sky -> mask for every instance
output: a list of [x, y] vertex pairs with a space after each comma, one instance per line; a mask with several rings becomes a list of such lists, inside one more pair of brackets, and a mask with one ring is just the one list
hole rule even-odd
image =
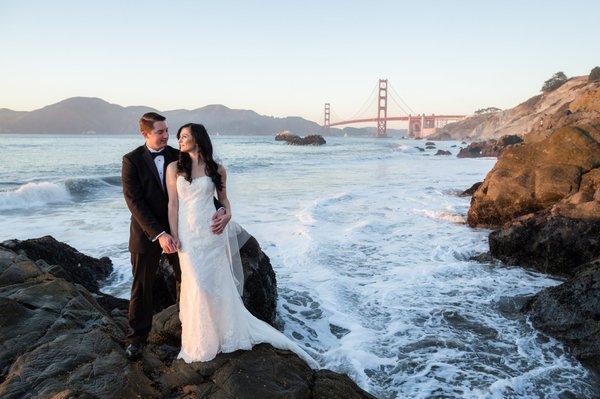
[[396, 95], [404, 111], [390, 98], [388, 116], [410, 113], [469, 114], [482, 107], [510, 108], [538, 93], [543, 81], [559, 70], [570, 76], [584, 75], [600, 63], [600, 1], [497, 1], [382, 1], [252, 1], [60, 1], [0, 0], [0, 108], [29, 111], [74, 96], [98, 97], [122, 106], [147, 105], [161, 110], [192, 109], [211, 104], [223, 104], [231, 108], [251, 109], [263, 115], [304, 117], [322, 124], [324, 102], [331, 102], [332, 122], [357, 116], [375, 117], [376, 101], [367, 101], [379, 78], [387, 78]]

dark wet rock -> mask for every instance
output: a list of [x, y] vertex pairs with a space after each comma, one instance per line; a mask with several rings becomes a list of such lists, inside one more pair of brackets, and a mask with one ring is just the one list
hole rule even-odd
[[451, 155], [451, 152], [446, 150], [438, 150], [435, 155]]
[[351, 332], [347, 329], [333, 324], [329, 324], [329, 328], [331, 333], [337, 337], [339, 339]]
[[469, 188], [463, 191], [460, 195], [461, 196], [472, 196], [475, 192], [481, 185], [484, 182], [476, 182]]
[[491, 255], [509, 265], [519, 265], [531, 267], [546, 273], [571, 276], [579, 266], [600, 256], [600, 220], [589, 220], [573, 219], [552, 215], [547, 211], [521, 217], [506, 225], [502, 229], [490, 232], [489, 241]]
[[492, 263], [496, 261], [492, 255], [488, 252], [483, 252], [485, 253], [480, 253], [469, 257], [469, 260], [474, 261], [481, 263]]
[[322, 145], [326, 144], [325, 139], [320, 135], [310, 135], [302, 137], [295, 135], [288, 131], [279, 133], [275, 136], [275, 140], [280, 141], [285, 141], [291, 145]]
[[417, 149], [422, 152], [426, 150], [425, 149], [421, 147], [417, 147], [419, 146], [415, 147]]
[[593, 127], [582, 127], [569, 126], [560, 129], [545, 140], [533, 143], [525, 143], [509, 146], [502, 154], [477, 191], [473, 195], [467, 221], [470, 226], [498, 226], [519, 216], [549, 208], [562, 201], [556, 208], [556, 213], [573, 218], [600, 218], [600, 171], [594, 171], [600, 167], [600, 129]]
[[425, 149], [429, 150], [430, 149], [436, 149], [436, 146], [434, 145], [425, 145]]
[[136, 362], [127, 361], [124, 351], [127, 320], [117, 308], [111, 313], [106, 312], [84, 286], [52, 275], [26, 256], [0, 246], [0, 348], [0, 398], [40, 397], [49, 398], [132, 398], [137, 397], [164, 398], [373, 398], [347, 377], [328, 370], [313, 370], [293, 352], [277, 349], [267, 344], [258, 344], [250, 351], [240, 350], [228, 354], [220, 353], [213, 361], [188, 364], [176, 359], [179, 349], [181, 328], [176, 304], [155, 315], [149, 344], [144, 348], [142, 359]]
[[489, 157], [497, 157], [501, 154], [503, 150], [509, 146], [523, 142], [523, 140], [520, 136], [512, 135], [507, 135], [497, 139], [489, 139], [484, 141], [471, 143], [466, 148], [462, 148], [457, 155], [457, 157], [462, 158]]
[[600, 258], [581, 266], [576, 274], [566, 282], [557, 286], [544, 289], [540, 292], [526, 305], [525, 310], [529, 312], [533, 326], [569, 344], [573, 349], [574, 355], [589, 367], [600, 373]]
[[436, 145], [435, 142], [429, 141], [428, 141], [424, 144], [427, 146], [434, 146]]
[[108, 257], [97, 259], [81, 253], [74, 248], [64, 243], [60, 242], [49, 236], [45, 236], [39, 238], [24, 240], [9, 240], [0, 244], [2, 246], [16, 252], [22, 252], [29, 258], [34, 261], [43, 260], [48, 266], [48, 271], [54, 275], [61, 277], [69, 281], [83, 285], [88, 290], [92, 292], [99, 292], [99, 287], [98, 282], [106, 278], [113, 271], [112, 263]]

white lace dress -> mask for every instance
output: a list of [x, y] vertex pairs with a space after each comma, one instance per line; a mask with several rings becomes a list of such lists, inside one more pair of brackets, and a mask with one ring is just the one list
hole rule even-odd
[[180, 176], [176, 179], [179, 204], [178, 229], [181, 248], [178, 252], [182, 276], [179, 315], [182, 326], [182, 346], [178, 357], [189, 363], [195, 361], [210, 361], [220, 352], [230, 352], [240, 349], [250, 350], [254, 344], [265, 342], [275, 347], [293, 351], [308, 363], [311, 368], [318, 368], [317, 362], [299, 346], [279, 331], [263, 321], [253, 316], [245, 307], [236, 287], [230, 268], [227, 252], [227, 232], [217, 235], [211, 232], [212, 215], [215, 211], [213, 200], [215, 186], [210, 177], [204, 176], [193, 179], [191, 183]]

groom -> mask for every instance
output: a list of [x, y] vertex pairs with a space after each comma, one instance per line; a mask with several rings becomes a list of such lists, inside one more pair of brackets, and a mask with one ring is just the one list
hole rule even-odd
[[[129, 309], [129, 323], [131, 331], [127, 337], [129, 344], [126, 350], [127, 357], [131, 360], [138, 358], [141, 354], [151, 328], [153, 312], [153, 284], [162, 253], [165, 253], [174, 271], [178, 300], [181, 275], [177, 253], [177, 243], [170, 233], [168, 218], [168, 197], [165, 180], [165, 171], [168, 164], [179, 159], [179, 151], [167, 145], [169, 134], [164, 117], [154, 112], [150, 112], [143, 115], [139, 121], [140, 131], [145, 140], [145, 144], [123, 156], [122, 167], [122, 182], [124, 197], [131, 214], [129, 248], [131, 259], [133, 279]], [[215, 206], [217, 210], [213, 217], [212, 232], [219, 235], [226, 226], [225, 209], [214, 197]]]

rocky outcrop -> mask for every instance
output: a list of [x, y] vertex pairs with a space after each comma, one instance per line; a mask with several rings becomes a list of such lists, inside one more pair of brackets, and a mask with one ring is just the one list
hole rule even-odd
[[438, 150], [435, 154], [436, 155], [451, 155], [451, 152], [446, 150], [440, 150], [442, 149]]
[[460, 193], [460, 196], [472, 196], [475, 192], [481, 185], [484, 182], [476, 182], [469, 188]]
[[[34, 262], [22, 249], [19, 253], [0, 245], [0, 376], [0, 396], [4, 398], [38, 397], [69, 398], [122, 398], [137, 397], [160, 398], [256, 398], [261, 397], [284, 398], [372, 398], [347, 377], [328, 370], [312, 370], [294, 353], [274, 348], [267, 344], [259, 344], [249, 351], [241, 350], [227, 354], [219, 354], [213, 361], [187, 364], [181, 360], [175, 360], [180, 342], [180, 329], [177, 305], [173, 305], [155, 315], [149, 345], [145, 347], [142, 360], [132, 363], [127, 360], [124, 353], [127, 318], [127, 312], [117, 307], [108, 312], [83, 285], [52, 274], [59, 269], [50, 267], [42, 258]], [[66, 265], [57, 263], [63, 270]]]
[[498, 157], [504, 149], [511, 145], [517, 144], [523, 142], [523, 140], [520, 136], [512, 135], [508, 135], [497, 139], [490, 139], [483, 141], [470, 143], [466, 148], [461, 148], [456, 157], [463, 158], [488, 157]]
[[509, 265], [525, 265], [548, 274], [572, 276], [578, 267], [600, 256], [600, 219], [595, 220], [583, 219], [573, 219], [553, 214], [548, 210], [518, 218], [500, 229], [492, 232], [489, 236], [489, 245], [491, 255]]
[[60, 242], [49, 236], [45, 236], [39, 238], [20, 241], [21, 240], [11, 240], [3, 242], [2, 246], [16, 252], [23, 251], [28, 258], [34, 261], [43, 260], [53, 268], [49, 272], [70, 282], [81, 284], [88, 290], [92, 292], [99, 292], [98, 281], [101, 281], [108, 277], [113, 270], [112, 263], [109, 258], [105, 257], [98, 259], [91, 257], [81, 253], [74, 248], [64, 243]]
[[532, 299], [526, 306], [525, 310], [529, 312], [533, 326], [569, 344], [573, 349], [574, 355], [589, 367], [600, 373], [600, 258], [580, 267], [578, 272], [570, 279], [564, 283], [554, 287], [546, 288], [536, 295]]
[[458, 140], [466, 138], [477, 140], [500, 137], [504, 135], [523, 135], [526, 141], [539, 141], [549, 136], [550, 133], [564, 126], [595, 124], [600, 118], [600, 82], [588, 79], [588, 76], [573, 77], [555, 90], [537, 95], [520, 104], [513, 108], [502, 111], [468, 117], [461, 121], [449, 124], [437, 130], [431, 138], [445, 140]]
[[320, 135], [310, 135], [303, 137], [291, 134], [290, 132], [284, 132], [276, 135], [275, 139], [279, 141], [285, 141], [291, 145], [322, 145], [326, 144], [325, 139]]
[[560, 129], [543, 141], [532, 143], [523, 143], [507, 147], [472, 198], [467, 220], [469, 226], [499, 226], [519, 216], [555, 206], [552, 213], [569, 217], [600, 217], [597, 212], [600, 186], [598, 177], [600, 164], [600, 128], [592, 126], [569, 126]]

